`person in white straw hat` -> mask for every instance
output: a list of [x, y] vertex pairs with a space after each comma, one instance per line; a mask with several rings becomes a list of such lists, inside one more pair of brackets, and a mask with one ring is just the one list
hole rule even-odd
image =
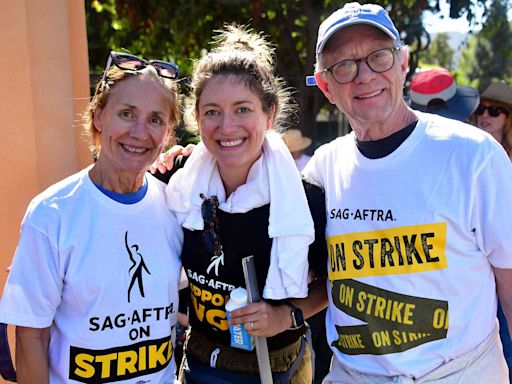
[[307, 148], [312, 144], [312, 140], [308, 137], [303, 136], [301, 130], [297, 129], [288, 129], [282, 133], [282, 137], [289, 150], [291, 153], [297, 167], [299, 171], [302, 171], [311, 157], [303, 152]]
[[498, 293], [510, 326], [512, 322], [512, 183], [512, 165], [499, 144], [488, 135], [468, 124], [441, 116], [412, 110], [403, 99], [403, 88], [408, 68], [408, 52], [387, 12], [377, 4], [347, 3], [327, 18], [320, 26], [316, 48], [317, 60], [315, 71], [316, 84], [331, 103], [347, 116], [353, 132], [318, 148], [303, 171], [304, 177], [320, 184], [325, 190], [327, 227], [326, 236], [329, 251], [328, 274], [329, 305], [326, 319], [327, 339], [334, 353], [330, 371], [323, 383], [421, 383], [452, 384], [509, 383], [508, 372], [498, 334], [496, 315]]
[[481, 102], [474, 114], [477, 127], [482, 129], [492, 135], [504, 148], [512, 160], [512, 87], [504, 82], [492, 82], [484, 91], [481, 95]]

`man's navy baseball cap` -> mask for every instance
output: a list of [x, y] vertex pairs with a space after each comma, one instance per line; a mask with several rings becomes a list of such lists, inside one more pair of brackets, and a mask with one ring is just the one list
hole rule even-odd
[[360, 4], [356, 2], [352, 2], [346, 4], [340, 9], [331, 14], [319, 27], [316, 49], [317, 54], [321, 53], [327, 42], [335, 33], [341, 29], [352, 25], [365, 24], [378, 28], [395, 40], [398, 45], [401, 45], [400, 35], [397, 30], [386, 11], [380, 6], [376, 4]]

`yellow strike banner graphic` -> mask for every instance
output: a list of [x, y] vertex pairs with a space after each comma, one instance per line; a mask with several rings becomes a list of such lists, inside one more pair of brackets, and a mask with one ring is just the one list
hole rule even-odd
[[344, 353], [352, 355], [363, 354], [369, 354], [380, 355], [404, 351], [429, 342], [446, 338], [449, 325], [448, 302], [446, 301], [401, 294], [379, 288], [354, 280], [349, 279], [331, 282], [331, 292], [334, 305], [343, 312], [366, 323], [361, 325], [343, 326], [335, 326], [340, 339], [334, 341], [332, 345]]
[[370, 276], [377, 276], [423, 272], [447, 268], [447, 261], [445, 252], [447, 223], [437, 223], [389, 228], [381, 230], [366, 232], [360, 232], [328, 237], [327, 240], [330, 260], [329, 277], [330, 281]]
[[69, 378], [78, 382], [93, 384], [99, 384], [132, 379], [162, 370], [168, 365], [172, 358], [173, 354], [173, 348], [171, 335], [160, 339], [147, 340], [131, 345], [101, 350], [95, 350], [75, 347], [71, 345], [70, 352], [70, 359]]

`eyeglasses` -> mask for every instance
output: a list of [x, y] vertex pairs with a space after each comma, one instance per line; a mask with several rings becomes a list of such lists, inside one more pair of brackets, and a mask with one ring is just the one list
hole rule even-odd
[[484, 114], [487, 109], [489, 116], [493, 117], [497, 117], [502, 113], [508, 116], [509, 112], [504, 108], [498, 106], [490, 105], [492, 106], [487, 106], [480, 104], [475, 111], [475, 115], [479, 116]]
[[154, 68], [159, 76], [174, 80], [178, 79], [179, 75], [179, 67], [175, 64], [170, 62], [159, 60], [152, 60], [148, 61], [131, 54], [117, 52], [111, 51], [102, 77], [101, 84], [104, 85], [107, 78], [107, 74], [112, 64], [113, 64], [121, 70], [137, 72], [145, 68], [150, 65]]
[[203, 232], [202, 236], [203, 244], [207, 251], [214, 254], [216, 256], [220, 256], [222, 253], [222, 248], [220, 238], [220, 229], [217, 215], [217, 211], [219, 204], [218, 198], [213, 194], [211, 198], [207, 198], [201, 192], [200, 196], [203, 200], [201, 207], [201, 214], [204, 221], [208, 228]]
[[340, 84], [345, 84], [353, 81], [358, 75], [360, 63], [364, 61], [373, 72], [380, 73], [390, 70], [394, 66], [395, 57], [394, 53], [400, 50], [400, 47], [392, 47], [390, 48], [386, 48], [375, 50], [365, 57], [357, 59], [346, 59], [336, 63], [323, 70], [331, 73], [335, 81]]

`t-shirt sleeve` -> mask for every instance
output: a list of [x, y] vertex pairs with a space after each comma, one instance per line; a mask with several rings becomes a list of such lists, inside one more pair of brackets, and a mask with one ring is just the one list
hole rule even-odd
[[316, 277], [327, 277], [327, 247], [325, 235], [326, 223], [325, 195], [323, 189], [315, 185], [305, 181], [303, 181], [304, 188], [313, 220], [315, 231], [315, 240], [309, 247], [308, 257], [309, 267]]
[[502, 268], [512, 268], [512, 164], [500, 147], [493, 152], [482, 166], [477, 177], [477, 182], [472, 213], [470, 216], [471, 226], [475, 232], [476, 239], [479, 247], [488, 257], [489, 261], [493, 267]]
[[323, 187], [324, 186], [322, 178], [322, 173], [320, 167], [322, 160], [323, 155], [321, 146], [314, 154], [305, 167], [302, 171], [303, 178], [314, 183]]
[[51, 243], [47, 236], [29, 223], [24, 223], [7, 282], [0, 303], [0, 322], [35, 328], [43, 328], [48, 327], [52, 324], [55, 313], [60, 303], [63, 284], [63, 276], [60, 276], [58, 265], [58, 251]]

